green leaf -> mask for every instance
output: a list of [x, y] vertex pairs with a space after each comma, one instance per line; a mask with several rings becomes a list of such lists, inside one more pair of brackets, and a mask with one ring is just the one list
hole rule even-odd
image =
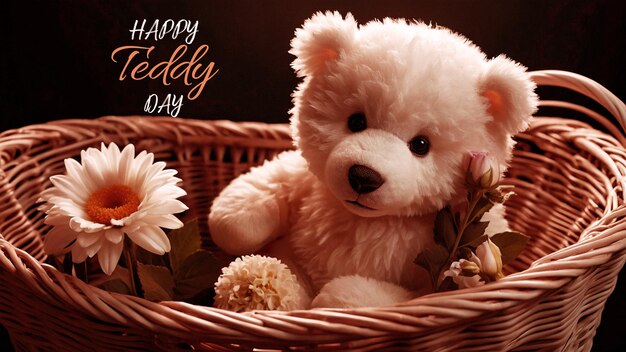
[[436, 218], [434, 228], [434, 236], [435, 240], [438, 244], [442, 245], [450, 251], [454, 246], [457, 234], [456, 225], [455, 227], [454, 219], [449, 207], [445, 207], [445, 208], [438, 212]]
[[144, 293], [144, 298], [153, 301], [165, 301], [172, 300], [173, 297], [174, 281], [168, 268], [161, 266], [149, 265], [138, 263], [138, 274]]
[[454, 218], [455, 228], [459, 228], [458, 227], [461, 222], [461, 216], [460, 212], [455, 212], [454, 214]]
[[449, 255], [448, 250], [444, 247], [438, 244], [426, 248], [415, 258], [414, 263], [425, 268], [430, 271], [431, 268], [439, 264], [443, 264], [447, 259]]
[[470, 247], [474, 249], [475, 249], [489, 238], [488, 235], [483, 235], [479, 237], [464, 245], [464, 247]]
[[437, 292], [441, 292], [450, 291], [456, 289], [458, 289], [458, 285], [454, 283], [452, 277], [449, 277], [449, 276], [444, 278], [441, 284], [437, 289]]
[[459, 247], [457, 258], [460, 259], [464, 259], [469, 260], [471, 257], [473, 253], [471, 249], [467, 247]]
[[183, 263], [186, 259], [201, 249], [201, 238], [198, 226], [198, 222], [196, 218], [184, 224], [182, 228], [170, 231], [168, 235], [171, 245], [171, 250], [169, 254], [171, 267], [174, 273], [183, 265]]
[[194, 296], [205, 289], [213, 287], [218, 278], [221, 273], [221, 267], [216, 259], [210, 252], [203, 250], [199, 250], [194, 253], [183, 261], [178, 270], [174, 271], [174, 280], [175, 286], [174, 291], [176, 299], [183, 300]]
[[414, 263], [419, 266], [425, 269], [430, 272], [430, 266], [431, 266], [427, 259], [426, 254], [425, 256], [425, 251], [423, 251], [419, 253], [414, 260]]
[[485, 234], [485, 231], [489, 224], [489, 221], [476, 221], [469, 224], [466, 228], [463, 233], [460, 241], [460, 245], [466, 245], [479, 238]]
[[484, 194], [483, 196], [481, 196], [476, 205], [473, 209], [471, 209], [470, 217], [469, 218], [470, 222], [473, 222], [477, 220], [481, 220], [484, 214], [490, 210], [494, 205], [494, 203], [489, 200]]
[[435, 246], [429, 247], [425, 249], [415, 258], [414, 263], [426, 269], [430, 274], [433, 287], [435, 287], [438, 277], [439, 273], [441, 269], [446, 263], [449, 255], [449, 251], [444, 247], [440, 245], [436, 244]]
[[211, 287], [203, 289], [203, 290], [190, 297], [182, 299], [183, 301], [191, 304], [205, 306], [209, 306], [209, 307], [214, 305], [215, 291], [215, 287], [211, 285]]
[[150, 265], [161, 266], [166, 266], [165, 256], [152, 253], [142, 248], [137, 246], [136, 249], [136, 256], [139, 263]]
[[505, 203], [508, 199], [515, 192], [511, 192], [513, 187], [509, 186], [499, 186], [498, 188], [490, 190], [485, 193], [485, 197], [495, 204], [501, 204]]
[[520, 233], [511, 231], [496, 234], [491, 237], [491, 241], [498, 246], [501, 252], [503, 266], [514, 260], [524, 249], [529, 237]]
[[132, 294], [130, 289], [123, 280], [119, 279], [112, 279], [101, 284], [99, 287], [107, 291], [119, 293], [128, 295]]

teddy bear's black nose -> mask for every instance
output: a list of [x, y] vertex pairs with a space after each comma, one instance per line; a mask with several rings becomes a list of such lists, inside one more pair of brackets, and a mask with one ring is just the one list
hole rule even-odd
[[363, 194], [372, 192], [379, 188], [384, 182], [384, 180], [380, 174], [374, 170], [368, 167], [361, 165], [354, 165], [349, 168], [348, 176], [349, 182], [353, 190], [359, 194]]

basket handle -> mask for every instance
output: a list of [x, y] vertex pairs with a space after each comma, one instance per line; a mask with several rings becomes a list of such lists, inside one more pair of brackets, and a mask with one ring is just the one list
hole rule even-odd
[[[581, 75], [571, 72], [556, 70], [529, 71], [531, 79], [539, 86], [553, 86], [566, 88], [584, 95], [594, 100], [605, 108], [618, 122], [619, 127], [596, 114], [590, 116], [595, 119], [610, 131], [626, 146], [625, 140], [626, 130], [626, 106], [617, 96], [601, 85], [593, 80]], [[617, 129], [621, 126], [621, 130]]]

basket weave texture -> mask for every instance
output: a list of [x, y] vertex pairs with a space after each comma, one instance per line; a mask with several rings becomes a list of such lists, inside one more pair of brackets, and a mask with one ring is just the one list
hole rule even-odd
[[49, 231], [36, 204], [40, 192], [50, 186], [48, 177], [64, 172], [63, 159], [78, 156], [81, 150], [104, 142], [135, 143], [137, 151], [146, 149], [178, 171], [188, 195], [183, 201], [200, 217], [206, 245], [210, 247], [205, 220], [212, 200], [235, 176], [292, 146], [288, 126], [263, 124], [148, 117], [106, 117], [94, 120], [64, 120], [12, 130], [0, 134], [0, 322], [8, 329], [17, 350], [72, 351], [99, 350], [188, 350], [190, 345], [199, 350], [248, 350], [252, 348], [342, 350], [351, 348], [360, 350], [497, 351], [512, 350], [589, 351], [605, 302], [626, 259], [626, 220], [625, 193], [626, 157], [624, 127], [626, 109], [623, 103], [599, 84], [575, 74], [558, 71], [541, 71], [531, 73], [538, 85], [558, 86], [577, 91], [599, 102], [612, 116], [612, 121], [582, 106], [560, 101], [542, 101], [542, 105], [573, 110], [597, 122], [592, 124], [556, 117], [535, 117], [530, 129], [520, 135], [507, 182], [516, 186], [516, 195], [507, 203], [511, 227], [532, 237], [519, 259], [506, 268], [511, 274], [498, 282], [475, 288], [428, 295], [396, 306], [354, 309], [330, 309], [286, 312], [264, 311], [237, 313], [179, 302], [154, 303], [144, 299], [103, 291], [46, 265], [41, 238]]

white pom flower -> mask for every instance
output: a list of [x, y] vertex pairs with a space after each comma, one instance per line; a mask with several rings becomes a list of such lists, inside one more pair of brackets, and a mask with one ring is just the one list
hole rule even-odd
[[97, 254], [101, 268], [109, 276], [116, 267], [123, 249], [125, 233], [134, 243], [150, 252], [161, 255], [170, 250], [169, 240], [161, 228], [175, 229], [183, 226], [182, 222], [172, 215], [188, 209], [183, 203], [176, 199], [187, 193], [176, 185], [181, 179], [174, 177], [176, 170], [165, 169], [165, 162], [154, 162], [154, 154], [143, 151], [136, 156], [133, 144], [126, 146], [121, 152], [116, 144], [112, 143], [107, 147], [102, 143], [100, 150], [93, 148], [81, 152], [81, 162], [71, 159], [65, 159], [67, 175], [57, 175], [49, 178], [54, 186], [42, 192], [40, 201], [46, 202], [39, 208], [47, 213], [45, 223], [53, 226], [44, 240], [44, 251], [50, 255], [57, 255], [71, 251], [73, 262], [78, 263]]
[[290, 310], [302, 307], [303, 293], [295, 275], [293, 275], [286, 265], [276, 258], [257, 255], [239, 257], [227, 267], [222, 269], [222, 273], [215, 285], [215, 307], [238, 312], [256, 310]]

